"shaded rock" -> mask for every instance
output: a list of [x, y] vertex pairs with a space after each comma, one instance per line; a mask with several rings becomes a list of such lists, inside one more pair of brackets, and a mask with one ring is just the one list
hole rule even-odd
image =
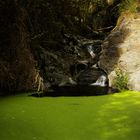
[[86, 35], [86, 38], [91, 39], [100, 39], [98, 38], [103, 39], [105, 38], [105, 34], [103, 32], [99, 32], [93, 31], [93, 32]]
[[52, 86], [53, 91], [50, 95], [50, 93], [45, 93], [49, 96], [88, 96], [99, 95], [103, 95], [108, 93], [108, 79], [106, 73], [102, 70], [98, 68], [89, 68], [91, 69], [87, 69], [79, 73], [79, 75], [77, 77], [76, 82], [71, 78], [69, 78], [69, 81], [66, 80], [61, 83], [62, 84]]
[[[57, 44], [52, 42], [50, 43], [49, 47], [40, 46], [40, 50], [37, 56], [40, 61], [39, 66], [40, 64], [40, 69], [42, 70], [44, 81], [44, 83], [49, 83], [49, 87], [55, 86], [57, 87], [72, 86], [77, 84], [76, 78], [79, 73], [88, 69], [99, 60], [99, 58], [101, 50], [101, 46], [102, 40], [92, 40], [84, 38], [80, 36], [76, 36], [71, 34], [62, 33], [64, 39], [60, 46], [58, 44], [58, 50], [57, 48]], [[52, 51], [51, 46], [52, 44], [53, 49]]]
[[58, 85], [63, 85], [69, 82], [69, 77], [65, 74], [64, 74], [61, 72], [53, 72], [55, 73], [51, 73], [50, 77], [51, 79], [51, 85], [57, 85], [60, 86]]
[[70, 65], [70, 70], [71, 76], [76, 76], [74, 75], [80, 74], [78, 73], [88, 68], [88, 61], [79, 61], [81, 62]]
[[[106, 74], [102, 69], [96, 68], [91, 68], [89, 69], [88, 69], [84, 71], [83, 71], [80, 73], [79, 74], [77, 77], [77, 83], [80, 85], [94, 85], [95, 84], [96, 86], [97, 84], [94, 83], [98, 82], [99, 78], [102, 76], [106, 77], [106, 79], [104, 79], [104, 83], [105, 83], [107, 87], [108, 83], [108, 79]], [[100, 85], [98, 85], [98, 86], [102, 86]]]

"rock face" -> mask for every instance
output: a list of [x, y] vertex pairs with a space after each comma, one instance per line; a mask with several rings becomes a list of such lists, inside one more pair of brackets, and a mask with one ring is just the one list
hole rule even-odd
[[[69, 34], [64, 34], [64, 40], [62, 44], [63, 46], [59, 52], [56, 48], [56, 51], [50, 52], [48, 51], [45, 56], [47, 55], [49, 59], [45, 60], [42, 62], [42, 66], [44, 69], [45, 84], [47, 87], [48, 91], [46, 89], [47, 95], [54, 96], [77, 96], [81, 95], [85, 96], [96, 95], [100, 95], [107, 94], [108, 90], [108, 79], [106, 73], [95, 64], [98, 62], [101, 50], [102, 50], [101, 45], [103, 41], [98, 39], [98, 40], [89, 39], [78, 36], [76, 36]], [[42, 47], [42, 52], [44, 52], [43, 48]]]
[[111, 87], [116, 76], [115, 72], [115, 68], [117, 67], [119, 68], [128, 75], [129, 80], [128, 83], [128, 88], [131, 90], [135, 90], [140, 91], [140, 15], [135, 15], [137, 14], [133, 15], [122, 15], [119, 19], [116, 27], [104, 41], [104, 42], [102, 45], [102, 51], [99, 63], [99, 67], [103, 69], [107, 72], [109, 80], [109, 86]]
[[103, 78], [104, 85], [107, 86], [108, 85], [107, 81], [108, 83], [108, 79], [106, 73], [102, 70], [98, 68], [90, 68], [88, 69], [83, 71], [79, 73], [79, 75], [77, 77], [77, 83], [80, 85], [97, 85], [94, 83], [98, 82], [99, 79], [101, 82], [99, 82], [99, 86], [103, 86], [101, 85], [102, 79], [99, 78], [102, 76], [106, 77], [104, 78], [106, 79]]
[[48, 95], [51, 96], [88, 96], [99, 95], [103, 95], [108, 93], [108, 79], [106, 73], [104, 71], [97, 67], [93, 67], [89, 68], [80, 72], [79, 73], [76, 78], [75, 81], [71, 78], [70, 77], [68, 82], [68, 80], [62, 80], [64, 81], [60, 84], [59, 85], [57, 84], [51, 87], [53, 91], [53, 92], [48, 93], [47, 91], [47, 97]]
[[[64, 34], [63, 42], [60, 42], [60, 45], [56, 45], [56, 49], [55, 47], [52, 43], [50, 50], [49, 47], [45, 49], [41, 47], [40, 46], [40, 51], [41, 53], [36, 57], [40, 59], [40, 68], [42, 71], [45, 83], [48, 83], [53, 86], [56, 85], [60, 86], [70, 84], [74, 85], [73, 84], [73, 83], [69, 78], [71, 77], [76, 83], [76, 78], [78, 74], [82, 71], [89, 69], [92, 65], [96, 64], [99, 59], [101, 48], [102, 40], [93, 40], [84, 38], [80, 36], [77, 36], [69, 34]], [[54, 50], [51, 49], [53, 48]]]

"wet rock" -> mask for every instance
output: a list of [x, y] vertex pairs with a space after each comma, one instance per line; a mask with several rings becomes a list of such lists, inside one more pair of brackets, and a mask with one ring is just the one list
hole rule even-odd
[[[84, 85], [86, 90], [86, 86], [92, 84], [90, 83], [96, 82], [101, 75], [103, 73], [99, 72], [96, 72], [99, 70], [95, 70], [95, 74], [97, 76], [93, 76], [94, 74], [90, 74], [89, 70], [90, 71], [91, 66], [98, 62], [101, 50], [101, 46], [102, 40], [99, 39], [93, 40], [81, 37], [82, 36], [77, 36], [70, 34], [63, 33], [63, 43], [59, 43], [63, 46], [58, 46], [58, 50], [57, 48], [57, 44], [55, 43], [50, 43], [50, 46], [47, 48], [40, 47], [42, 51], [40, 52], [39, 56], [41, 61], [40, 66], [42, 70], [44, 81], [44, 83], [49, 83], [49, 89], [54, 89], [54, 87], [58, 89], [62, 89], [66, 87], [67, 87], [70, 91], [74, 85], [74, 89], [78, 88], [78, 92], [80, 90], [79, 87], [82, 81], [85, 81]], [[95, 78], [90, 78], [88, 80], [86, 74], [81, 73], [83, 72], [88, 73], [89, 75], [90, 76]], [[51, 44], [53, 48], [52, 50], [51, 48]], [[77, 83], [77, 79], [78, 81], [80, 83]], [[47, 87], [48, 90], [48, 84], [46, 87]], [[93, 73], [93, 69], [92, 71], [91, 73]]]
[[[77, 83], [80, 85], [92, 85], [90, 86], [95, 85], [97, 85], [97, 81], [98, 82], [99, 82], [99, 79], [104, 81], [100, 81], [105, 83], [104, 84], [106, 87], [108, 84], [108, 79], [106, 74], [102, 69], [98, 68], [91, 68], [89, 69], [88, 69], [84, 71], [81, 72], [77, 77]], [[98, 83], [98, 87], [99, 86], [101, 86], [101, 83], [100, 84]], [[105, 78], [101, 79], [101, 77], [102, 76]]]
[[78, 75], [76, 74], [80, 74], [78, 73], [88, 68], [88, 61], [86, 61], [82, 62], [84, 61], [70, 65], [70, 72], [72, 77]]
[[103, 39], [105, 38], [105, 33], [101, 32], [93, 31], [93, 32], [86, 35], [86, 38], [91, 39], [100, 39], [98, 38]]

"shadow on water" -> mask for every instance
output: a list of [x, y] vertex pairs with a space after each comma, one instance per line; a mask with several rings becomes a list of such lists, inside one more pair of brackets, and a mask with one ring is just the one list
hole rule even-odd
[[110, 92], [110, 88], [106, 87], [96, 86], [87, 86], [83, 85], [85, 86], [81, 85], [83, 86], [63, 86], [59, 87], [57, 86], [53, 87], [53, 90], [51, 91], [39, 93], [34, 93], [31, 95], [29, 96], [38, 97], [53, 97], [68, 96], [68, 97], [73, 96], [91, 96], [106, 95], [110, 93], [116, 92], [116, 90], [112, 92]]

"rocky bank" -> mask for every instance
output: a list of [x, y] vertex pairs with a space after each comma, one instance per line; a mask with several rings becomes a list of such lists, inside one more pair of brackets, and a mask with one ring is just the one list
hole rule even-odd
[[102, 45], [102, 51], [99, 63], [99, 67], [103, 69], [107, 72], [109, 80], [109, 86], [112, 87], [115, 79], [116, 77], [115, 69], [118, 68], [128, 75], [128, 85], [127, 85], [129, 90], [133, 90], [140, 91], [140, 15], [139, 13], [135, 14], [130, 14], [126, 13], [121, 15], [116, 26], [109, 35], [110, 36], [107, 36]]

